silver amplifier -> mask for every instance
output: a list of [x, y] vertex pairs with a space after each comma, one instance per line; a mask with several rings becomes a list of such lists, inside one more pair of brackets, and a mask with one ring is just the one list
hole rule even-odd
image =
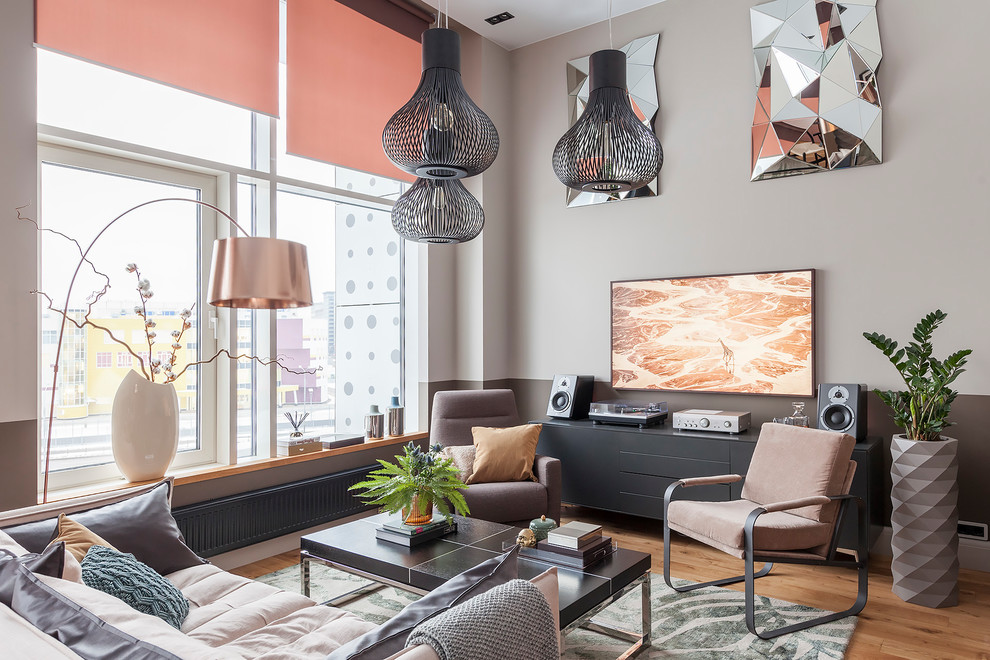
[[672, 427], [675, 429], [730, 433], [740, 433], [749, 429], [751, 412], [726, 411], [695, 409], [674, 412]]

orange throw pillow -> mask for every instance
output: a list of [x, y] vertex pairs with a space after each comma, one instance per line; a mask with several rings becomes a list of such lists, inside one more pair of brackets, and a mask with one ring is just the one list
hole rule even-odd
[[506, 428], [472, 427], [472, 433], [476, 452], [473, 467], [473, 472], [466, 484], [530, 480], [537, 481], [532, 471], [535, 458], [535, 453], [542, 425], [537, 423]]
[[116, 550], [110, 543], [81, 524], [70, 519], [64, 513], [59, 515], [55, 536], [50, 543], [65, 542], [66, 551], [75, 557], [80, 564], [91, 546], [98, 545], [107, 547]]

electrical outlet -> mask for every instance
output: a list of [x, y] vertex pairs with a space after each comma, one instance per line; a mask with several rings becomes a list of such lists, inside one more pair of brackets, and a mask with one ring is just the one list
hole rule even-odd
[[963, 538], [969, 538], [977, 540], [986, 541], [990, 540], [990, 535], [988, 535], [988, 525], [984, 523], [977, 523], [965, 521], [959, 521], [957, 527], [959, 536]]

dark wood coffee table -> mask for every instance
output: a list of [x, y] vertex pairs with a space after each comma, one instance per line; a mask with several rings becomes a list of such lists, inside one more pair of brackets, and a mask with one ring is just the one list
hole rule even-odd
[[[395, 517], [387, 514], [379, 514], [307, 535], [301, 538], [301, 586], [304, 594], [310, 596], [310, 562], [315, 561], [370, 580], [372, 584], [334, 599], [328, 604], [336, 604], [385, 585], [424, 595], [456, 575], [502, 553], [503, 542], [513, 542], [520, 528], [457, 516], [458, 529], [456, 533], [409, 548], [377, 539], [374, 532], [382, 523]], [[583, 571], [558, 565], [561, 630], [564, 634], [581, 627], [632, 642], [632, 646], [621, 658], [631, 657], [651, 644], [650, 574], [651, 556], [646, 553], [619, 548], [612, 555]], [[617, 629], [592, 621], [592, 617], [617, 599], [639, 586], [642, 591], [642, 633], [636, 633]], [[529, 558], [518, 557], [518, 576], [523, 579], [531, 579], [554, 565]]]

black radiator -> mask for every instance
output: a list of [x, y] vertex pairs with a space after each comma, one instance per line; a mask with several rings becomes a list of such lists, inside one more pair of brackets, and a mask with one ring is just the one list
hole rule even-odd
[[244, 493], [177, 508], [172, 512], [189, 547], [200, 556], [208, 557], [372, 509], [348, 491], [349, 487], [365, 478], [377, 465], [370, 466]]

